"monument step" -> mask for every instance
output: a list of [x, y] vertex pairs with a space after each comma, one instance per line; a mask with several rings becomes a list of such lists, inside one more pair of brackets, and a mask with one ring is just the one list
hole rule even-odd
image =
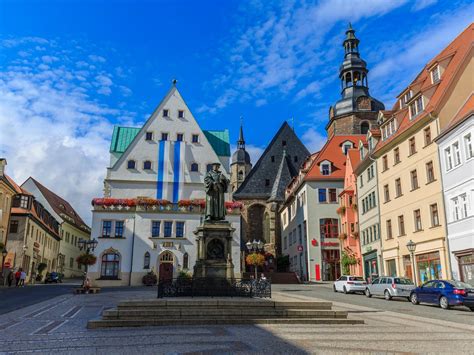
[[297, 309], [205, 309], [183, 309], [173, 310], [166, 309], [160, 310], [119, 310], [115, 309], [111, 310], [107, 310], [103, 312], [103, 319], [158, 319], [162, 318], [171, 319], [200, 318], [224, 318], [228, 317], [239, 318], [253, 318], [257, 317], [266, 318], [280, 318], [284, 317], [293, 318], [347, 318], [347, 311], [319, 310]]
[[164, 326], [181, 325], [215, 325], [252, 324], [306, 324], [345, 325], [364, 324], [363, 320], [340, 318], [248, 318], [244, 319], [218, 318], [189, 318], [185, 319], [136, 319], [92, 320], [88, 322], [88, 328], [91, 329], [105, 328], [126, 327]]

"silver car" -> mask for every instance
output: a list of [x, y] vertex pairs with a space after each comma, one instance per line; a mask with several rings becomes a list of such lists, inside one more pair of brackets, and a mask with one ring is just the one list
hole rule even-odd
[[415, 289], [415, 286], [412, 280], [402, 277], [379, 277], [366, 287], [365, 293], [367, 297], [378, 296], [384, 296], [385, 300], [390, 300], [394, 297], [403, 297], [410, 300], [410, 294], [413, 289]]

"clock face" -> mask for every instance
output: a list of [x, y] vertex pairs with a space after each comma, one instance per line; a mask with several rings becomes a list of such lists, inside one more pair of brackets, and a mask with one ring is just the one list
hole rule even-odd
[[365, 96], [364, 96], [357, 98], [357, 108], [360, 110], [370, 110], [371, 108], [371, 102], [369, 98]]

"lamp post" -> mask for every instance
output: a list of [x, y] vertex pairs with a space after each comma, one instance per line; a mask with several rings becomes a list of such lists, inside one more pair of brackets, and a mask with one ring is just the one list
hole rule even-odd
[[2, 265], [1, 269], [2, 273], [2, 277], [4, 285], [6, 284], [6, 280], [5, 276], [4, 267], [5, 259], [8, 254], [8, 252], [6, 248], [4, 247], [2, 251]]
[[409, 240], [409, 241], [406, 245], [409, 252], [410, 252], [412, 264], [413, 273], [414, 281], [415, 285], [417, 285], [417, 278], [415, 268], [415, 258], [414, 254], [416, 249], [416, 243], [415, 243], [411, 240]]
[[[249, 252], [255, 254], [258, 252], [263, 250], [263, 247], [264, 243], [260, 240], [258, 240], [258, 241], [254, 239], [251, 243], [249, 240], [246, 244], [246, 246]], [[255, 263], [254, 268], [255, 276], [255, 280], [257, 280], [257, 266]]]
[[[97, 246], [98, 242], [95, 238], [91, 240], [86, 240], [82, 238], [80, 238], [78, 242], [79, 246], [79, 249], [82, 251], [84, 249], [87, 255], [94, 251]], [[85, 283], [87, 276], [88, 270], [88, 266], [86, 263], [85, 267], [84, 282]]]

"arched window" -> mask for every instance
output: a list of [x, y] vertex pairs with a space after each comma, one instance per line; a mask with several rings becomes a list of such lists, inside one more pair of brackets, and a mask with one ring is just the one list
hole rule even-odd
[[103, 254], [101, 262], [101, 278], [112, 279], [117, 279], [119, 270], [120, 256], [116, 253], [111, 252], [113, 253], [109, 253]]
[[189, 257], [188, 253], [185, 253], [183, 256], [183, 269], [188, 269], [189, 267]]
[[352, 86], [352, 77], [350, 72], [346, 73], [345, 79], [346, 85], [347, 87]]
[[174, 258], [172, 253], [168, 252], [165, 252], [161, 254], [160, 258], [160, 262], [173, 262]]
[[144, 170], [151, 170], [152, 165], [151, 161], [148, 160], [144, 162], [143, 167]]
[[199, 171], [199, 167], [197, 163], [192, 163], [191, 166], [191, 171], [193, 172], [197, 172]]
[[367, 134], [369, 130], [370, 127], [368, 122], [366, 121], [365, 121], [361, 123], [361, 134]]
[[130, 169], [134, 169], [136, 168], [136, 164], [135, 160], [129, 160], [127, 163], [127, 168]]
[[144, 269], [149, 269], [150, 267], [150, 253], [148, 252], [146, 252], [144, 256]]
[[359, 81], [361, 81], [361, 77], [360, 72], [356, 71], [355, 73], [354, 71], [354, 85], [360, 85], [363, 84]]

